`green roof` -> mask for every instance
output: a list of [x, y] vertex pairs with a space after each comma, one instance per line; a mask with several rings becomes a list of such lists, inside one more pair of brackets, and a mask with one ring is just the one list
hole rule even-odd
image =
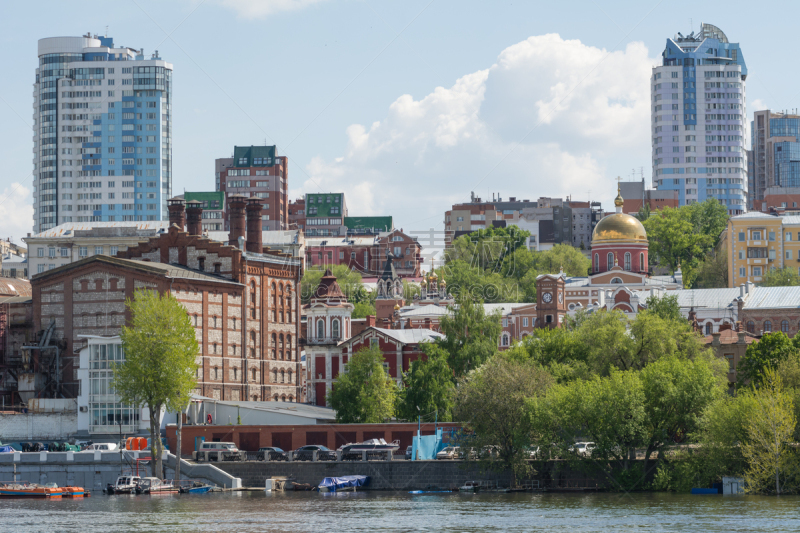
[[[306, 218], [325, 217], [343, 217], [343, 209], [344, 193], [326, 193], [318, 194], [306, 194], [305, 200]], [[338, 208], [337, 213], [332, 213], [332, 208]]]
[[184, 192], [184, 198], [185, 202], [195, 201], [202, 202], [204, 209], [224, 209], [225, 201], [225, 193], [221, 191], [216, 191], [214, 192]]
[[251, 146], [243, 147], [235, 146], [234, 151], [234, 167], [271, 166], [275, 164], [276, 150], [276, 146]]
[[392, 216], [375, 216], [371, 217], [344, 217], [344, 225], [349, 229], [376, 229], [380, 231], [391, 231], [394, 229]]

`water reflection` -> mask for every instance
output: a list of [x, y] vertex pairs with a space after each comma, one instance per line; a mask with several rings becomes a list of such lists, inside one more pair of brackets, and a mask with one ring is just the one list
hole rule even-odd
[[237, 493], [202, 495], [112, 496], [97, 495], [85, 500], [68, 499], [48, 501], [0, 500], [4, 531], [46, 531], [79, 530], [83, 532], [135, 531], [377, 531], [542, 531], [565, 530], [578, 532], [651, 531], [707, 531], [711, 532], [764, 531], [776, 532], [800, 530], [797, 508], [800, 498], [696, 496], [665, 494], [447, 494], [411, 495], [403, 493]]

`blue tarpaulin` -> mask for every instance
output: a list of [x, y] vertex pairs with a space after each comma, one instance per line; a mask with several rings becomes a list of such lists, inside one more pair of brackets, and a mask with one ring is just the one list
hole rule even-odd
[[6, 445], [4, 446], [0, 446], [0, 453], [4, 453], [15, 452], [14, 448], [11, 446]]
[[436, 458], [436, 454], [445, 447], [442, 437], [442, 429], [439, 427], [435, 435], [421, 436], [417, 436], [413, 437], [412, 446], [412, 460], [432, 460]]
[[342, 489], [360, 487], [368, 485], [370, 480], [369, 476], [355, 475], [350, 476], [334, 477], [327, 477], [323, 479], [319, 486], [320, 492], [335, 492]]

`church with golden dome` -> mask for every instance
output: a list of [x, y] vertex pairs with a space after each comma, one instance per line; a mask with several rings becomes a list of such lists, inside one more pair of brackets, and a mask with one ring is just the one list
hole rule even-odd
[[563, 271], [557, 274], [544, 274], [537, 277], [537, 327], [557, 327], [564, 315], [579, 310], [615, 309], [632, 316], [641, 311], [648, 296], [679, 289], [683, 286], [680, 271], [672, 276], [649, 276], [648, 241], [646, 231], [639, 219], [622, 212], [623, 201], [619, 189], [615, 202], [616, 212], [601, 219], [594, 228], [591, 245], [591, 273], [586, 277], [568, 277]]

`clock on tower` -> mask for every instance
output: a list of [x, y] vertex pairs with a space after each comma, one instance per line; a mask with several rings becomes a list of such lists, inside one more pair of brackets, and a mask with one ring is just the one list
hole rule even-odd
[[562, 274], [554, 275], [546, 274], [538, 277], [536, 283], [537, 293], [540, 295], [537, 303], [537, 317], [535, 326], [553, 328], [557, 327], [562, 323], [566, 313], [564, 293], [565, 287], [565, 276]]

